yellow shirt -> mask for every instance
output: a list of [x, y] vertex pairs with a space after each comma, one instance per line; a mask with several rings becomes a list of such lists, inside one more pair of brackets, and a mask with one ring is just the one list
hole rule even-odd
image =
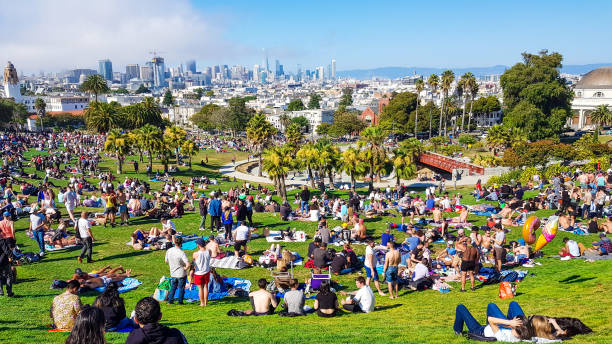
[[80, 298], [76, 295], [69, 293], [62, 293], [54, 298], [51, 311], [54, 324], [57, 329], [70, 330], [73, 328], [76, 317], [80, 313], [82, 306]]

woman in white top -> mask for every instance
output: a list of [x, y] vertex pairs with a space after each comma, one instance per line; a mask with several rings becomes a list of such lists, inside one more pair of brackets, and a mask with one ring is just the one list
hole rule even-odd
[[456, 334], [461, 334], [465, 323], [470, 334], [477, 336], [492, 337], [501, 342], [519, 342], [522, 340], [531, 339], [533, 335], [530, 327], [523, 311], [516, 301], [512, 301], [509, 306], [507, 314], [502, 313], [498, 306], [493, 303], [489, 303], [487, 310], [487, 325], [482, 325], [474, 318], [463, 304], [459, 304], [456, 309], [456, 315], [453, 327]]

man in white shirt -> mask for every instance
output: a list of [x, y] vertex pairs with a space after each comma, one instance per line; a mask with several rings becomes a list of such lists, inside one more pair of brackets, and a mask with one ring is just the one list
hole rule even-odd
[[378, 273], [376, 269], [377, 264], [373, 248], [375, 244], [373, 240], [369, 239], [367, 243], [365, 254], [364, 266], [366, 271], [366, 275], [365, 284], [369, 287], [371, 279], [373, 280], [378, 292], [382, 297], [386, 295], [381, 291], [380, 286]]
[[93, 244], [94, 238], [91, 231], [91, 226], [88, 219], [88, 212], [81, 212], [81, 216], [77, 222], [76, 225], [81, 241], [83, 245], [82, 250], [77, 260], [82, 263], [84, 256], [87, 256], [87, 263], [93, 263], [92, 254]]
[[175, 246], [166, 251], [165, 262], [170, 266], [171, 288], [168, 297], [168, 304], [173, 304], [174, 300], [174, 295], [177, 289], [179, 293], [178, 298], [178, 304], [183, 305], [184, 291], [187, 278], [187, 271], [190, 267], [189, 261], [185, 253], [181, 248], [182, 244], [182, 238], [178, 236], [173, 239]]
[[573, 257], [580, 257], [582, 253], [583, 250], [584, 252], [584, 246], [581, 248], [577, 242], [566, 237], [563, 239], [563, 243], [565, 243], [565, 245], [558, 254], [563, 258], [568, 257], [567, 259], [569, 259]]
[[77, 196], [70, 186], [68, 186], [65, 193], [64, 198], [64, 204], [70, 218], [72, 220], [76, 228], [76, 223], [73, 212], [77, 204]]
[[419, 289], [428, 278], [429, 280], [429, 270], [426, 264], [428, 262], [426, 258], [423, 258], [420, 262], [416, 264], [413, 277], [410, 283], [410, 289], [415, 290]]
[[[351, 312], [358, 312], [369, 313], [373, 311], [375, 307], [375, 300], [374, 295], [370, 287], [366, 285], [365, 280], [363, 276], [357, 277], [355, 282], [358, 290], [350, 294], [354, 296], [351, 298], [344, 299], [341, 301], [343, 308]], [[341, 294], [343, 295], [347, 295], [347, 293], [342, 291]]]
[[174, 223], [169, 219], [165, 217], [164, 216], [161, 220], [162, 228], [162, 233], [166, 235], [168, 237], [170, 237], [176, 234], [176, 227]]
[[245, 225], [240, 225], [235, 229], [234, 234], [235, 245], [234, 246], [234, 252], [236, 257], [239, 257], [239, 253], [241, 248], [245, 248], [244, 249], [245, 254], [247, 251], [247, 241], [249, 240], [250, 236], [250, 228]]

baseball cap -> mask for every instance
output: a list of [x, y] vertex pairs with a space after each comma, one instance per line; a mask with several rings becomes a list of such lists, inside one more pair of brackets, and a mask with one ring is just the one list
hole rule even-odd
[[3, 216], [7, 217], [11, 216], [11, 213], [7, 211], [6, 210], [3, 214]]
[[603, 232], [598, 235], [601, 237], [605, 237], [606, 235], [607, 234]]
[[79, 274], [79, 275], [83, 273], [82, 269], [80, 268], [76, 268], [75, 270], [75, 274]]
[[199, 246], [203, 247], [205, 246], [205, 242], [204, 239], [200, 238], [199, 238], [197, 239], [196, 240], [196, 244]]

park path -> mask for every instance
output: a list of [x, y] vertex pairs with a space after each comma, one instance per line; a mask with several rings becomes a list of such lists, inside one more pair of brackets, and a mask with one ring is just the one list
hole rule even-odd
[[[220, 166], [219, 171], [221, 174], [230, 178], [234, 178], [247, 181], [251, 183], [262, 184], [273, 184], [272, 180], [266, 177], [262, 177], [237, 171], [232, 163]], [[466, 186], [475, 185], [479, 179], [480, 179], [483, 184], [487, 182], [490, 176], [464, 176], [457, 182], [457, 186]], [[405, 186], [416, 188], [439, 184], [436, 182], [424, 182], [413, 179], [411, 180], [402, 180], [402, 182]], [[287, 186], [311, 185], [309, 181], [289, 178], [285, 181]], [[392, 179], [374, 183], [374, 188], [384, 188], [388, 186], [393, 187], [395, 186], [395, 180], [393, 177]], [[246, 160], [243, 160], [241, 161], [236, 161], [235, 166], [239, 166], [250, 161]], [[446, 187], [449, 188], [453, 186], [453, 181], [446, 181]], [[350, 183], [344, 178], [340, 178], [342, 183]], [[358, 187], [362, 185], [366, 183], [358, 183]], [[338, 179], [335, 183], [338, 184]]]

